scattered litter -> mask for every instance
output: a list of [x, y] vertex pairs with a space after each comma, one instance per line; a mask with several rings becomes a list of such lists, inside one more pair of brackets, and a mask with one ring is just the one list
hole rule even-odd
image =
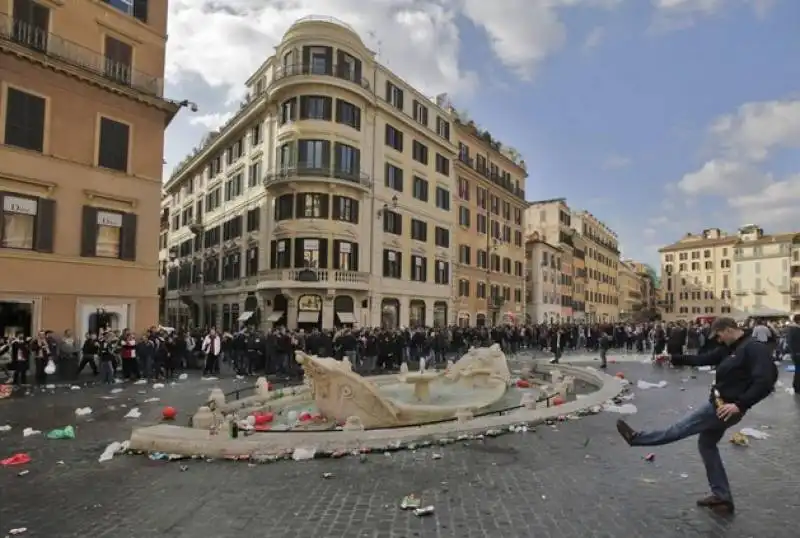
[[133, 408], [128, 411], [128, 413], [123, 417], [126, 418], [137, 419], [141, 417], [141, 413], [138, 408]]
[[642, 380], [637, 380], [637, 389], [663, 388], [669, 384], [663, 380], [656, 383], [652, 383]]
[[207, 377], [202, 377], [201, 379], [204, 381], [216, 381], [220, 378], [212, 376], [211, 376]]
[[62, 460], [60, 460], [55, 463], [58, 465], [63, 465], [66, 463]]
[[27, 532], [28, 529], [24, 527], [20, 527], [22, 528], [15, 528], [8, 531], [9, 535], [20, 535]]
[[643, 458], [648, 462], [652, 462], [654, 461], [656, 456], [655, 455], [654, 453], [649, 453]]
[[299, 447], [294, 450], [291, 458], [295, 461], [313, 460], [316, 454], [316, 448], [307, 448]]
[[401, 502], [400, 507], [403, 510], [419, 509], [421, 506], [421, 501], [418, 497], [413, 494], [411, 494], [404, 497]]
[[437, 460], [442, 459], [442, 454], [437, 453], [433, 453], [435, 454], [432, 454], [432, 459]]
[[81, 390], [81, 387], [77, 385], [71, 385], [70, 388], [70, 390], [74, 391]]
[[109, 444], [100, 456], [98, 460], [101, 463], [106, 462], [112, 460], [115, 455], [126, 451], [129, 445], [128, 441], [121, 443], [116, 441]]
[[72, 425], [68, 425], [67, 427], [54, 429], [49, 432], [46, 437], [52, 440], [75, 439], [75, 431]]
[[739, 433], [749, 438], [760, 440], [765, 440], [769, 438], [769, 434], [759, 430], [752, 428], [743, 428]]
[[636, 414], [638, 411], [637, 407], [633, 404], [627, 403], [622, 405], [606, 404], [603, 406], [603, 410], [608, 412], [621, 414], [625, 415]]
[[749, 445], [749, 440], [745, 435], [740, 432], [736, 432], [731, 436], [730, 441], [731, 443], [737, 446], [745, 447]]
[[680, 478], [684, 479], [688, 478], [689, 475], [686, 473], [682, 473], [678, 476], [680, 476]]
[[41, 434], [42, 432], [29, 427], [26, 427], [23, 431], [23, 437], [28, 437]]
[[0, 460], [0, 465], [5, 466], [10, 466], [21, 465], [26, 464], [31, 462], [31, 458], [28, 454], [24, 453], [17, 453], [6, 459]]
[[162, 411], [162, 418], [165, 420], [173, 420], [176, 418], [177, 414], [177, 410], [170, 406], [166, 406]]
[[0, 426], [0, 432], [7, 432], [11, 430], [13, 428], [9, 425], [2, 425], [4, 426]]
[[147, 384], [148, 381], [145, 379], [139, 379], [132, 384], [137, 385], [142, 385]]
[[25, 476], [30, 473], [30, 471], [28, 470], [24, 470], [20, 472], [19, 471], [18, 476], [21, 477]]
[[325, 473], [323, 473], [322, 478], [325, 479], [329, 479], [334, 477], [333, 473], [327, 472]]
[[75, 414], [77, 416], [84, 416], [88, 415], [92, 413], [92, 409], [89, 407], [82, 407], [84, 408], [80, 408], [76, 409]]
[[161, 389], [165, 387], [166, 386], [162, 383], [154, 383], [152, 386], [153, 389]]
[[178, 376], [179, 381], [180, 380], [183, 381], [188, 379], [188, 374], [184, 373], [183, 373]]
[[150, 403], [159, 402], [161, 398], [153, 397], [145, 400], [144, 399], [144, 403]]
[[50, 390], [54, 390], [56, 388], [55, 384], [46, 384], [45, 387], [45, 389]]
[[115, 388], [110, 391], [111, 394], [117, 394], [123, 392], [124, 389], [120, 388]]
[[161, 452], [155, 452], [148, 455], [149, 459], [153, 461], [167, 461], [170, 459], [168, 454]]
[[712, 367], [710, 366], [701, 366], [697, 368], [698, 370], [699, 371], [708, 372], [712, 371]]
[[795, 372], [796, 370], [796, 366], [792, 364], [793, 365], [787, 365], [786, 367], [786, 371], [789, 372]]
[[414, 515], [420, 517], [421, 517], [434, 514], [434, 506], [430, 505], [425, 507], [419, 508], [414, 510]]

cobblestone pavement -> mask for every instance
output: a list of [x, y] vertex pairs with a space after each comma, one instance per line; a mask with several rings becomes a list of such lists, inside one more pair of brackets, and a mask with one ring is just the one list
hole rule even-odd
[[[752, 537], [779, 538], [796, 536], [794, 515], [800, 507], [798, 465], [800, 400], [781, 389], [744, 418], [741, 427], [766, 428], [771, 437], [741, 448], [725, 443], [722, 450], [736, 495], [738, 513], [733, 519], [719, 518], [694, 506], [694, 499], [706, 494], [705, 476], [692, 439], [656, 449], [653, 463], [644, 460], [645, 450], [627, 448], [613, 429], [618, 415], [608, 413], [493, 439], [422, 450], [370, 455], [363, 464], [356, 458], [250, 466], [246, 463], [191, 461], [167, 464], [129, 455], [101, 465], [96, 460], [104, 444], [131, 428], [116, 416], [80, 425], [76, 441], [22, 440], [19, 429], [0, 435], [0, 447], [10, 452], [25, 448], [34, 458], [28, 475], [17, 476], [20, 468], [1, 469], [0, 533], [13, 527], [28, 527], [28, 537], [201, 538], [207, 537], [334, 538], [465, 538], [484, 537], [589, 538]], [[668, 381], [668, 387], [634, 391], [639, 413], [629, 418], [635, 427], [668, 424], [704, 399], [711, 374], [662, 369], [636, 363], [611, 365], [632, 380]], [[401, 498], [411, 492], [421, 495], [423, 503], [435, 506], [435, 514], [421, 518], [397, 508]], [[60, 425], [65, 420], [51, 422], [45, 398], [15, 401], [11, 406], [46, 406], [37, 423], [42, 429]], [[180, 388], [202, 400], [205, 391], [199, 381]], [[99, 430], [87, 435], [94, 423]]]

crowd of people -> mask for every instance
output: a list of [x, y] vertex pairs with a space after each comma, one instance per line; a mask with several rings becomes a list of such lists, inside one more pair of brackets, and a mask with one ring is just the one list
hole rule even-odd
[[[203, 375], [212, 376], [229, 373], [242, 376], [260, 374], [294, 377], [302, 375], [293, 358], [295, 349], [319, 356], [348, 357], [359, 372], [368, 373], [394, 370], [404, 361], [417, 362], [423, 358], [430, 364], [442, 364], [465, 353], [469, 348], [498, 344], [508, 356], [525, 351], [539, 356], [548, 355], [557, 363], [563, 355], [578, 351], [598, 354], [604, 367], [608, 351], [627, 353], [695, 353], [709, 345], [709, 325], [705, 323], [647, 323], [505, 325], [493, 327], [399, 328], [344, 328], [336, 330], [289, 330], [281, 327], [263, 330], [250, 326], [235, 332], [193, 329], [171, 329], [155, 326], [139, 336], [128, 330], [108, 330], [87, 334], [79, 341], [69, 330], [60, 335], [50, 331], [41, 331], [36, 336], [27, 338], [20, 334], [0, 341], [0, 364], [8, 371], [15, 385], [44, 384], [56, 379], [66, 382], [74, 381], [87, 369], [103, 382], [114, 383], [116, 378], [168, 380], [186, 369], [202, 369]], [[751, 323], [752, 336], [767, 343], [777, 359], [788, 353], [800, 361], [800, 318], [791, 323], [779, 326], [756, 320]]]

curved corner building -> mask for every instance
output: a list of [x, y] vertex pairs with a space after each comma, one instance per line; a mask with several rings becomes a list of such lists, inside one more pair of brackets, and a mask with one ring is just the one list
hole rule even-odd
[[168, 324], [217, 326], [229, 331], [245, 320], [259, 325], [309, 329], [351, 325], [392, 327], [453, 324], [457, 318], [455, 264], [458, 201], [453, 194], [459, 149], [452, 108], [422, 95], [379, 63], [352, 29], [335, 19], [310, 17], [292, 24], [273, 55], [247, 81], [248, 97], [237, 114], [193, 152], [167, 182], [162, 214], [162, 266], [166, 289], [165, 314]]

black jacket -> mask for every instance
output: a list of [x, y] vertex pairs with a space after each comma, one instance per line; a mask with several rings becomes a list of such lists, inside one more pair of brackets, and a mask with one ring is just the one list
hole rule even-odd
[[[674, 365], [703, 366], [716, 366], [716, 379], [713, 387], [719, 394], [720, 399], [727, 403], [734, 403], [744, 413], [771, 393], [777, 378], [777, 371], [767, 346], [746, 336], [744, 336], [730, 346], [722, 345], [702, 355], [674, 355], [671, 359]], [[714, 404], [714, 390], [712, 390], [710, 399]]]

